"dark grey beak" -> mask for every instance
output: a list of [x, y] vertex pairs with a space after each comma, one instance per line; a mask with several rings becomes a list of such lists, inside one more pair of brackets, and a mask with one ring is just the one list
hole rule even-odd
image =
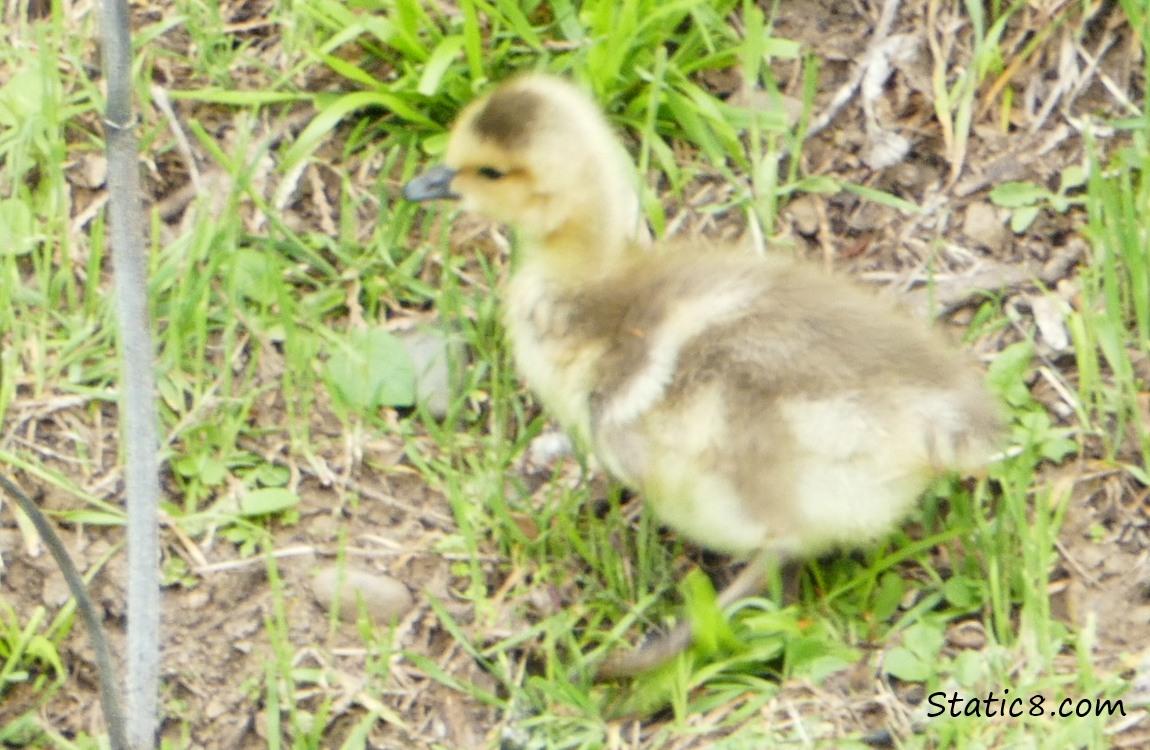
[[458, 172], [444, 165], [439, 165], [414, 178], [403, 187], [403, 194], [406, 199], [412, 201], [423, 201], [435, 199], [458, 199], [460, 196], [451, 190], [451, 183]]

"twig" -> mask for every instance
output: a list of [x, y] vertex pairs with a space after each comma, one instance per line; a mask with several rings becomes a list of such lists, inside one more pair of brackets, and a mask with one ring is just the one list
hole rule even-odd
[[884, 0], [882, 9], [869, 43], [861, 61], [857, 64], [848, 81], [837, 90], [824, 112], [812, 122], [807, 132], [807, 137], [813, 136], [829, 125], [858, 89], [876, 56], [880, 54], [883, 45], [889, 36], [891, 29], [898, 14], [899, 0]]
[[932, 289], [921, 288], [910, 291], [900, 300], [907, 308], [924, 318], [931, 314], [936, 317], [944, 317], [966, 306], [976, 303], [988, 294], [1005, 294], [1037, 282], [1051, 286], [1067, 276], [1085, 252], [1082, 246], [1076, 243], [1071, 243], [1042, 266], [1038, 267], [1032, 265], [1010, 266], [991, 262], [977, 271], [936, 283]]

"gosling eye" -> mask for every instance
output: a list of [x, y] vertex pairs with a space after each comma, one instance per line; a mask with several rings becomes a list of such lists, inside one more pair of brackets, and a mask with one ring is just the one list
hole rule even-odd
[[476, 169], [476, 173], [483, 178], [494, 181], [502, 178], [505, 174], [505, 172], [490, 166], [484, 166]]

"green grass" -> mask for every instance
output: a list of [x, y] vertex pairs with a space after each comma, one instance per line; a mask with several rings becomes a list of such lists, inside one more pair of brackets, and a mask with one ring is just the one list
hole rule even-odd
[[[601, 99], [647, 176], [644, 208], [659, 233], [696, 178], [716, 174], [736, 187], [730, 206], [772, 238], [781, 206], [803, 191], [840, 191], [902, 207], [905, 199], [832, 176], [803, 174], [802, 132], [811, 115], [821, 61], [771, 30], [777, 9], [736, 2], [459, 3], [457, 12], [412, 1], [276, 4], [267, 31], [228, 32], [215, 4], [183, 0], [137, 33], [137, 80], [146, 182], [153, 190], [189, 167], [168, 130], [177, 126], [195, 150], [206, 185], [178, 227], [154, 216], [149, 231], [169, 522], [196, 540], [221, 540], [253, 558], [274, 551], [275, 533], [300, 521], [291, 468], [323, 464], [325, 452], [392, 439], [424, 482], [447, 499], [455, 525], [435, 550], [453, 556], [454, 590], [473, 606], [473, 622], [461, 622], [435, 599], [430, 613], [492, 680], [475, 685], [413, 650], [402, 656], [432, 679], [499, 712], [511, 748], [621, 748], [627, 711], [653, 715], [643, 746], [749, 747], [800, 741], [820, 723], [814, 707], [794, 708], [803, 727], [762, 719], [794, 704], [796, 684], [829, 696], [853, 669], [895, 687], [982, 695], [1008, 687], [1013, 695], [1077, 699], [1120, 696], [1123, 680], [1091, 662], [1092, 634], [1057, 621], [1047, 593], [1069, 497], [1045, 472], [1098, 441], [1099, 458], [1147, 483], [1150, 436], [1136, 360], [1150, 355], [1150, 277], [1143, 234], [1149, 210], [1150, 122], [1143, 116], [1113, 123], [1128, 136], [1120, 150], [1093, 143], [1087, 181], [1065, 210], [1082, 211], [1092, 256], [1082, 275], [1082, 302], [1067, 318], [1077, 356], [1071, 379], [1079, 411], [1060, 422], [1022, 384], [1037, 366], [1033, 346], [1022, 342], [999, 353], [989, 375], [1011, 410], [1011, 454], [978, 482], [941, 481], [911, 525], [870, 549], [805, 565], [796, 601], [780, 606], [778, 596], [751, 598], [724, 617], [678, 541], [646, 517], [629, 525], [633, 502], [611, 489], [605, 498], [568, 463], [536, 491], [516, 467], [525, 447], [547, 424], [518, 383], [502, 339], [495, 291], [507, 260], [498, 248], [450, 241], [450, 208], [422, 209], [398, 200], [396, 187], [443, 151], [445, 122], [479, 90], [516, 71], [541, 68], [579, 78]], [[115, 339], [102, 211], [77, 230], [76, 217], [98, 193], [74, 190], [67, 171], [102, 152], [100, 90], [84, 74], [92, 23], [67, 21], [58, 7], [46, 22], [17, 24], [0, 52], [0, 196], [0, 464], [72, 499], [60, 517], [74, 525], [117, 526], [123, 513], [96, 479], [114, 461]], [[333, 747], [331, 674], [299, 665], [273, 557], [268, 575], [278, 603], [260, 633], [273, 654], [250, 697], [264, 706], [270, 747]], [[392, 352], [388, 318], [435, 310], [471, 358], [454, 364], [456, 388], [443, 420], [414, 405], [404, 368], [354, 359], [359, 351]], [[958, 75], [936, 57], [934, 111], [948, 133], [951, 164], [966, 160], [979, 91], [1009, 64], [1002, 36], [1020, 6], [964, 4], [975, 29], [975, 59]], [[1032, 746], [1107, 747], [1107, 719], [916, 717], [906, 746], [940, 748]], [[0, 690], [28, 689], [46, 705], [70, 678], [59, 666], [72, 615], [17, 610], [0, 594]], [[589, 679], [594, 657], [682, 614], [680, 597], [700, 626], [700, 647], [643, 680], [603, 687]], [[795, 124], [774, 110], [750, 115], [699, 84], [699, 73], [737, 67], [748, 85], [778, 94], [772, 65], [796, 65], [803, 114]], [[394, 644], [389, 630], [360, 624], [366, 692], [386, 696]], [[36, 736], [47, 747], [96, 747], [94, 738], [67, 740], [29, 711], [0, 728], [2, 738]], [[9, 438], [55, 408], [74, 416], [46, 451]], [[340, 731], [343, 748], [366, 747], [375, 720], [401, 721], [382, 697]], [[980, 623], [986, 642], [981, 651], [950, 648], [946, 635], [962, 620]], [[1009, 326], [996, 304], [979, 312], [972, 338], [1000, 333]], [[152, 81], [161, 79], [181, 115], [173, 125], [153, 108]], [[169, 582], [195, 581], [180, 564], [169, 562]], [[1123, 3], [1136, 28], [1146, 29], [1145, 9]], [[1049, 191], [1022, 207], [1055, 210]], [[331, 439], [321, 417], [335, 419], [344, 444]], [[539, 592], [556, 595], [562, 606], [539, 605]], [[508, 611], [520, 627], [504, 634]]]

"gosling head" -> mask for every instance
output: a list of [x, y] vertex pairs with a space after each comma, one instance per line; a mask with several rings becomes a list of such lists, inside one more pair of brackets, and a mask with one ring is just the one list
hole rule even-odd
[[402, 191], [408, 200], [419, 201], [441, 198], [460, 199], [462, 207], [518, 227], [534, 250], [561, 254], [569, 250], [600, 253], [606, 258], [619, 253], [639, 235], [641, 224], [634, 169], [596, 104], [578, 88], [562, 79], [536, 74], [511, 79], [464, 109], [451, 131], [444, 163], [409, 182]]

